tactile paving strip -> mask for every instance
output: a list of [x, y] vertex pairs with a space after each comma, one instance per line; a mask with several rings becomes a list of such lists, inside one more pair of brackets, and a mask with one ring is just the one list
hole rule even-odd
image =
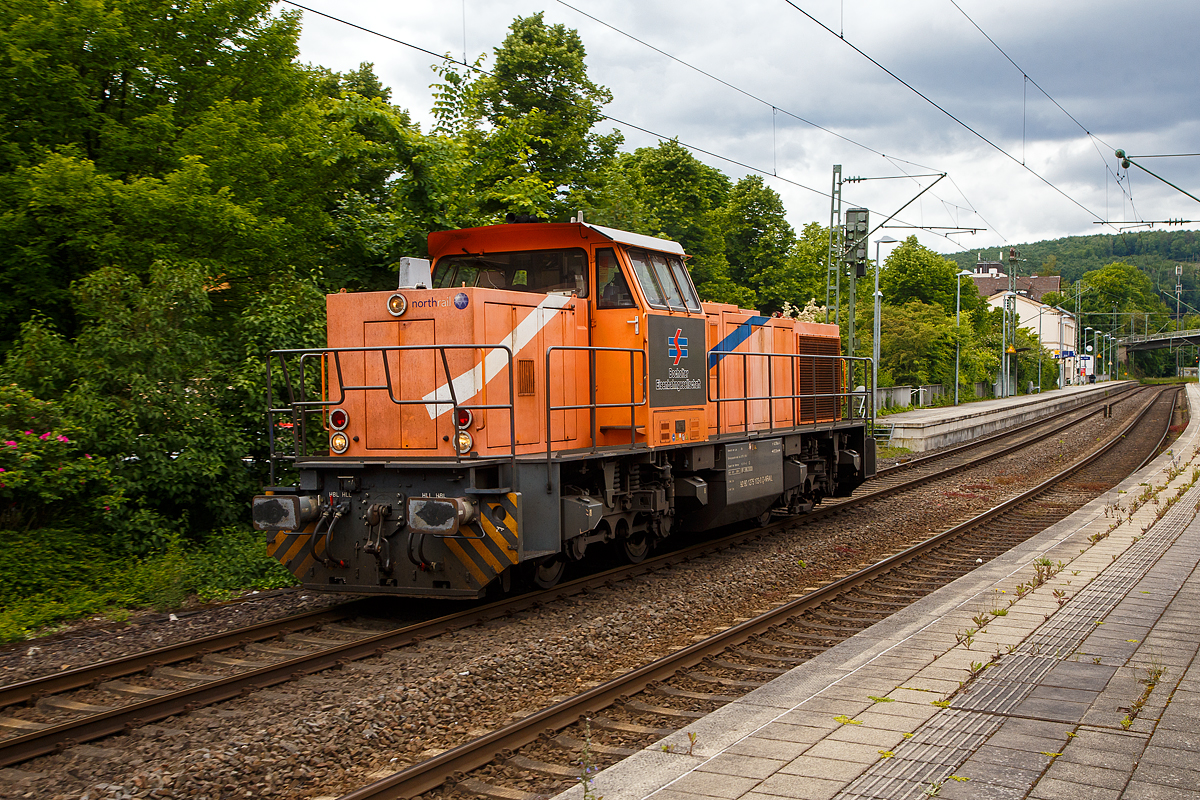
[[1198, 484], [1181, 497], [1152, 528], [1063, 606], [1012, 653], [1005, 656], [971, 684], [970, 691], [958, 693], [948, 710], [933, 717], [889, 756], [874, 765], [835, 796], [839, 800], [865, 800], [869, 798], [916, 798], [928, 796], [929, 786], [944, 783], [1003, 722], [1006, 714], [1015, 709], [1056, 665], [1074, 654], [1091, 630], [1134, 588], [1195, 517], [1200, 488]]

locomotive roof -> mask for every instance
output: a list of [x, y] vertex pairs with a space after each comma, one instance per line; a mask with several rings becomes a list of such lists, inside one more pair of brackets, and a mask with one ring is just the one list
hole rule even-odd
[[684, 256], [685, 252], [679, 242], [592, 224], [591, 223], [515, 223], [466, 229], [431, 232], [428, 236], [428, 246], [430, 254], [435, 257], [452, 251], [459, 252], [465, 245], [464, 240], [474, 240], [493, 250], [510, 250], [530, 248], [531, 244], [535, 247], [562, 247], [567, 236], [573, 234], [573, 239], [589, 239], [592, 232], [614, 242]]

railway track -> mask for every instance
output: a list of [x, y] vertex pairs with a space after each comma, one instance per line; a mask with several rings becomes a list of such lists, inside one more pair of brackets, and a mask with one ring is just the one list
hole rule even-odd
[[1135, 417], [1103, 446], [1050, 479], [980, 515], [879, 562], [667, 656], [465, 744], [344, 795], [342, 800], [379, 800], [414, 797], [448, 785], [459, 794], [505, 800], [532, 800], [564, 789], [578, 781], [584, 771], [599, 768], [632, 753], [824, 651], [1044, 530], [1118, 482], [1153, 457], [1167, 432], [1177, 390], [1165, 390], [1143, 406]]
[[[398, 625], [376, 618], [352, 625], [354, 619], [373, 610], [369, 601], [359, 601], [146, 653], [64, 672], [0, 688], [0, 730], [11, 734], [0, 742], [0, 766], [6, 766], [218, 702], [479, 623], [637, 575], [641, 575], [764, 535], [797, 522], [791, 518], [758, 531], [744, 532], [692, 546], [645, 561], [566, 583], [548, 592], [516, 597], [407, 625]], [[1105, 397], [1052, 421], [1040, 421], [888, 470], [873, 492], [863, 492], [802, 518], [806, 523], [954, 473], [987, 458], [1022, 448], [1101, 412], [1101, 406], [1131, 400], [1137, 391], [1115, 398]], [[9, 711], [34, 708], [36, 715]], [[713, 692], [692, 692], [717, 697]]]

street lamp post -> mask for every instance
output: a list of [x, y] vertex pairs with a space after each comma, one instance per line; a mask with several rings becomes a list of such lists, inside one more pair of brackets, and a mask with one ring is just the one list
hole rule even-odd
[[961, 289], [961, 279], [964, 275], [970, 277], [973, 273], [968, 270], [963, 270], [956, 274], [956, 350], [955, 373], [954, 406], [959, 405], [959, 391], [960, 349], [961, 327], [960, 321]]
[[[1095, 373], [1095, 355], [1094, 350], [1090, 342], [1093, 329], [1089, 326], [1085, 328], [1084, 334], [1082, 339], [1082, 343], [1085, 347], [1091, 361], [1093, 370], [1093, 376]], [[1083, 383], [1087, 382], [1085, 379]]]
[[880, 358], [881, 312], [880, 267], [880, 245], [884, 243], [895, 243], [900, 241], [886, 235], [876, 241], [876, 254], [874, 276], [873, 333], [873, 345], [872, 382], [871, 386], [873, 407], [876, 401], [875, 394], [877, 390], [878, 372], [878, 366]]

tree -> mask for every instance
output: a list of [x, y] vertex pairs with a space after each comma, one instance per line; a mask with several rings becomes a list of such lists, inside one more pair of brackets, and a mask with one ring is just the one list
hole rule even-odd
[[689, 269], [702, 299], [730, 303], [753, 307], [756, 299], [752, 289], [738, 285], [730, 278], [724, 238], [720, 225], [720, 213], [727, 200], [731, 187], [730, 179], [718, 170], [702, 163], [677, 141], [671, 140], [652, 148], [641, 148], [619, 160], [620, 167], [632, 173], [631, 182], [644, 188], [645, 214], [654, 220], [654, 227], [646, 233], [678, 241], [692, 258], [689, 262]]
[[1057, 256], [1056, 254], [1051, 254], [1043, 263], [1040, 269], [1038, 270], [1037, 275], [1042, 276], [1051, 276], [1058, 275]]
[[881, 385], [920, 385], [934, 383], [953, 384], [954, 336], [953, 318], [948, 316], [940, 306], [912, 299], [901, 305], [884, 305], [881, 321], [881, 352], [880, 379]]
[[[281, 269], [294, 265], [314, 270], [332, 253], [327, 244], [339, 195], [348, 189], [362, 193], [388, 173], [364, 171], [364, 161], [375, 153], [361, 132], [337, 116], [341, 100], [319, 94], [317, 77], [296, 63], [299, 14], [272, 15], [267, 0], [193, 0], [175, 5], [147, 4], [133, 0], [41, 2], [18, 0], [0, 7], [0, 342], [11, 342], [21, 323], [40, 311], [65, 335], [72, 337], [81, 321], [68, 287], [98, 268], [119, 265], [146, 279], [155, 260], [201, 264], [212, 287], [224, 287], [214, 299], [213, 312], [234, 314]], [[378, 92], [364, 68], [349, 81], [367, 92]]]
[[805, 225], [783, 262], [767, 265], [759, 275], [757, 289], [760, 311], [771, 312], [780, 309], [784, 302], [803, 307], [810, 298], [824, 304], [827, 276], [828, 248], [828, 228], [814, 222]]
[[[881, 289], [886, 302], [896, 305], [902, 305], [914, 299], [927, 304], [938, 304], [949, 315], [954, 315], [956, 308], [956, 283], [958, 270], [955, 263], [922, 246], [914, 234], [893, 249], [886, 260], [881, 275]], [[975, 307], [977, 292], [971, 293], [974, 288], [973, 282], [965, 282], [963, 288], [964, 308], [970, 310]]]
[[[616, 130], [606, 134], [591, 133], [593, 127], [604, 118], [601, 109], [613, 98], [609, 91], [588, 78], [585, 62], [586, 50], [577, 32], [562, 25], [546, 26], [542, 12], [515, 19], [502, 45], [495, 50], [495, 65], [490, 74], [479, 77], [469, 93], [494, 129], [503, 129], [527, 119], [530, 138], [527, 159], [531, 172], [555, 187], [560, 202], [573, 189], [586, 186], [614, 156], [623, 138]], [[550, 212], [558, 216], [567, 209], [556, 207]]]
[[766, 185], [760, 175], [745, 176], [733, 187], [719, 217], [725, 240], [725, 251], [729, 266], [729, 277], [736, 285], [750, 287], [757, 294], [759, 311], [772, 312], [780, 309], [785, 300], [795, 303], [809, 299], [783, 295], [771, 281], [780, 279], [796, 242], [795, 232], [786, 220], [786, 211], [778, 194]]

